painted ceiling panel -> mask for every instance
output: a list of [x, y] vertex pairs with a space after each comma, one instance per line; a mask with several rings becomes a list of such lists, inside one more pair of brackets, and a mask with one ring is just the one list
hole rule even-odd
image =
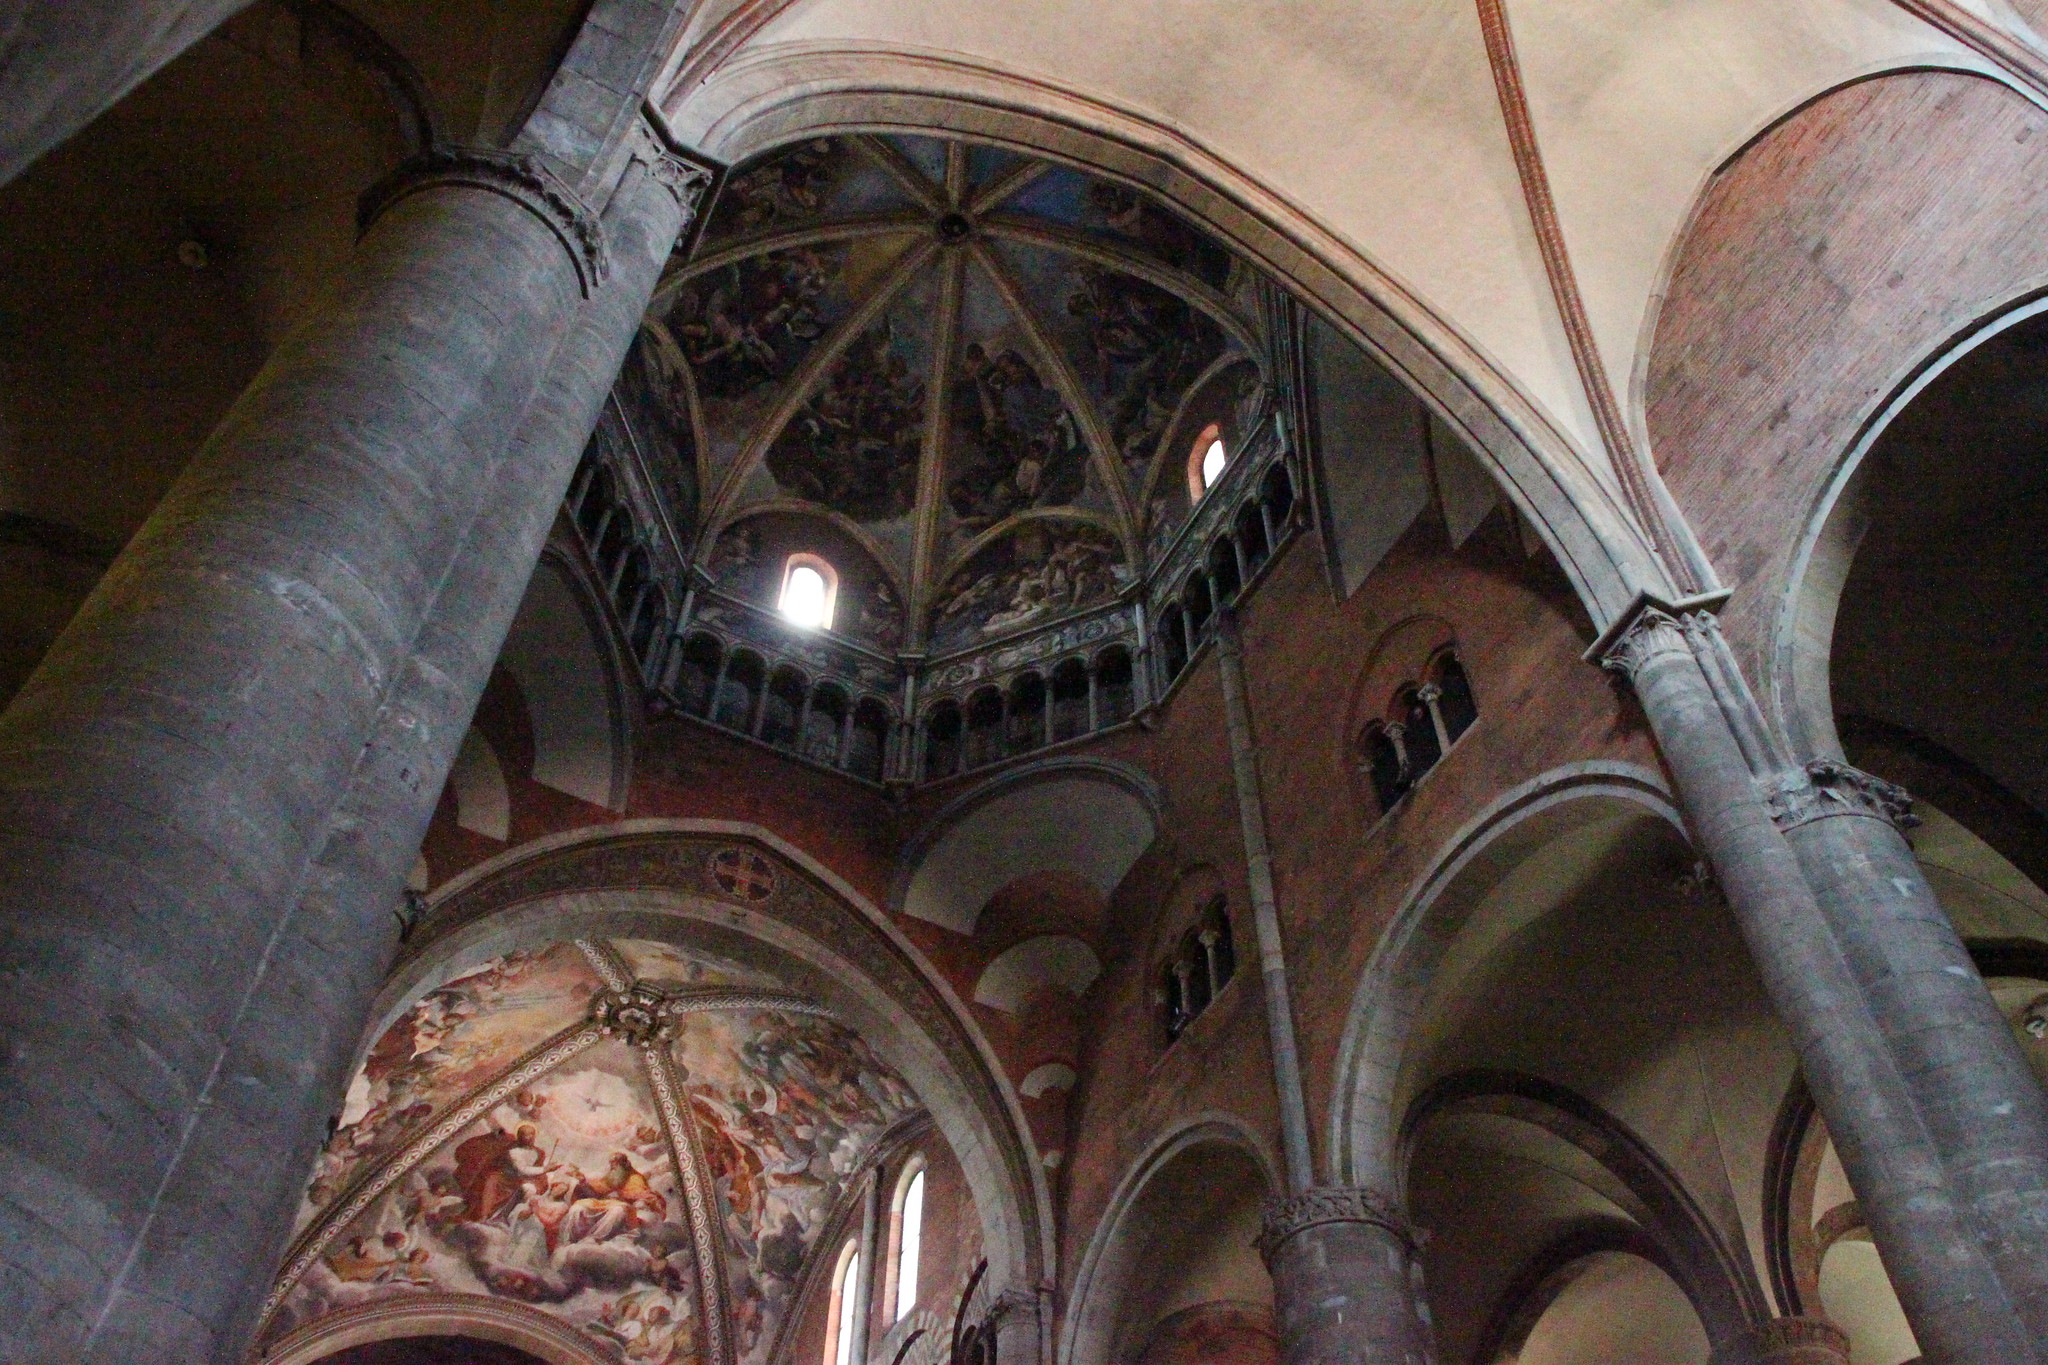
[[769, 1359], [794, 1307], [802, 1273], [868, 1149], [889, 1125], [920, 1107], [914, 1095], [852, 1032], [829, 1020], [777, 1012], [700, 1015], [672, 1044], [677, 1068], [704, 1141], [705, 1159], [723, 1198], [737, 1359], [743, 1365], [761, 1365]]
[[908, 517], [915, 506], [928, 379], [933, 365], [938, 288], [932, 271], [913, 274], [894, 294], [880, 318], [855, 336], [773, 441], [764, 460], [777, 496], [809, 500], [861, 523], [888, 523]]
[[581, 1018], [602, 981], [572, 945], [557, 944], [537, 953], [513, 953], [430, 991], [386, 1031], [372, 1048], [349, 1088], [338, 1126], [319, 1156], [301, 1213], [301, 1222], [338, 1195], [349, 1173], [384, 1157], [421, 1131], [464, 1094], [506, 1068], [536, 1043]]
[[636, 428], [668, 433], [648, 442], [682, 465], [690, 431], [702, 431], [699, 485], [671, 478], [702, 567], [721, 593], [772, 609], [790, 553], [819, 553], [835, 566], [847, 602], [830, 629], [879, 649], [966, 647], [1100, 605], [1135, 583], [1147, 545], [1159, 550], [1188, 514], [1186, 498], [1156, 495], [1161, 455], [1221, 363], [1245, 362], [1248, 394], [1261, 395], [1256, 273], [1212, 237], [1143, 192], [1006, 150], [935, 137], [847, 135], [775, 148], [735, 171], [693, 260], [677, 264], [658, 295], [642, 351], [652, 358], [619, 392]]
[[700, 1360], [694, 1291], [697, 1278], [682, 1194], [642, 1063], [631, 1044], [616, 1038], [600, 1042], [462, 1128], [350, 1222], [297, 1284], [277, 1321], [285, 1329], [352, 1307], [409, 1294], [475, 1294], [541, 1306], [638, 1365], [679, 1365]]
[[666, 943], [626, 941], [553, 945], [505, 955], [430, 992], [380, 1038], [351, 1090], [352, 1113], [324, 1154], [284, 1273], [269, 1302], [261, 1334], [267, 1341], [347, 1309], [404, 1296], [483, 1295], [554, 1316], [627, 1365], [763, 1365], [774, 1353], [827, 1233], [851, 1206], [849, 1193], [892, 1128], [922, 1110], [916, 1095], [856, 1034], [766, 978], [698, 960]]

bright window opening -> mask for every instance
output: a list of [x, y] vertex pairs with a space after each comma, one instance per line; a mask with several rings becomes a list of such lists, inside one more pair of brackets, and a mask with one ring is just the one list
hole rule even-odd
[[1230, 452], [1223, 438], [1221, 427], [1216, 423], [1210, 423], [1196, 437], [1188, 454], [1187, 477], [1190, 500], [1197, 503], [1222, 475], [1230, 460]]
[[899, 1217], [895, 1318], [900, 1319], [912, 1311], [918, 1300], [918, 1286], [921, 1243], [922, 1208], [925, 1184], [925, 1171], [919, 1168], [911, 1177], [904, 1189]]
[[1224, 442], [1219, 437], [1212, 440], [1204, 453], [1201, 468], [1202, 477], [1205, 488], [1213, 485], [1225, 468], [1228, 458]]
[[861, 1260], [855, 1244], [850, 1240], [842, 1249], [838, 1273], [834, 1278], [830, 1327], [823, 1365], [856, 1365], [855, 1357]]
[[778, 608], [785, 618], [795, 625], [809, 629], [831, 629], [837, 586], [837, 575], [828, 562], [815, 555], [797, 554], [790, 556], [786, 564]]

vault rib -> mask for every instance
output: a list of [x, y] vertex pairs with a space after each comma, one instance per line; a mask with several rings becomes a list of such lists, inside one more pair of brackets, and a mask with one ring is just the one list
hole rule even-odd
[[908, 603], [910, 646], [921, 649], [927, 636], [928, 610], [938, 585], [930, 577], [944, 490], [946, 437], [950, 424], [950, 380], [960, 327], [966, 264], [965, 253], [954, 249], [947, 256], [942, 277], [931, 377], [927, 386], [925, 423], [919, 466], [911, 576], [912, 595]]
[[1030, 161], [1010, 172], [986, 188], [970, 202], [966, 210], [970, 216], [976, 217], [990, 212], [1034, 182], [1051, 169], [1050, 164], [1042, 161]]
[[942, 191], [892, 145], [873, 135], [863, 135], [852, 138], [853, 144], [891, 177], [899, 187], [932, 216], [944, 215], [948, 207]]
[[[875, 320], [938, 248], [935, 240], [914, 242], [882, 276], [866, 298], [846, 315], [812, 350], [791, 377], [782, 396], [724, 476], [704, 518], [704, 527], [724, 524], [744, 482], [831, 367]], [[708, 529], [700, 532], [696, 551], [701, 555], [709, 546]]]
[[1209, 315], [1235, 342], [1256, 354], [1258, 347], [1256, 326], [1239, 314], [1223, 294], [1191, 275], [1135, 253], [1123, 251], [1081, 233], [1036, 222], [1027, 223], [1014, 218], [1000, 217], [981, 223], [981, 230], [990, 238], [1036, 246], [1077, 257], [1135, 277], [1175, 295]]
[[1129, 486], [1110, 435], [1066, 356], [1047, 333], [1002, 261], [980, 241], [971, 244], [977, 261], [992, 282], [1007, 308], [1017, 319], [1040, 363], [1046, 368], [1058, 393], [1081, 428], [1093, 461], [1115, 508], [1118, 534], [1128, 564], [1138, 567], [1136, 524]]

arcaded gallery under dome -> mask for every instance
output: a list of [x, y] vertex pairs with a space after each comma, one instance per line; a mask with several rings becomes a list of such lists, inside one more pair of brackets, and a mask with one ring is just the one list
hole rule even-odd
[[0, 28], [0, 1365], [2048, 1365], [2048, 84], [2045, 0], [1291, 0], [1008, 0], [16, 0]]

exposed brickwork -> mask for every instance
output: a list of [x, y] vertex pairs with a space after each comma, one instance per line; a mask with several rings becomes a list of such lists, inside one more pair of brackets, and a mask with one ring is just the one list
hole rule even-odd
[[1757, 140], [1709, 184], [1677, 259], [1656, 331], [1644, 394], [1651, 441], [1664, 475], [1724, 581], [1737, 589], [1723, 625], [1745, 662], [1753, 664], [1771, 627], [1797, 537], [1820, 490], [1873, 411], [1942, 342], [1999, 305], [2048, 283], [2048, 240], [2037, 229], [2048, 206], [2048, 114], [1991, 80], [1953, 73], [1915, 71], [1847, 86], [1803, 109]]

